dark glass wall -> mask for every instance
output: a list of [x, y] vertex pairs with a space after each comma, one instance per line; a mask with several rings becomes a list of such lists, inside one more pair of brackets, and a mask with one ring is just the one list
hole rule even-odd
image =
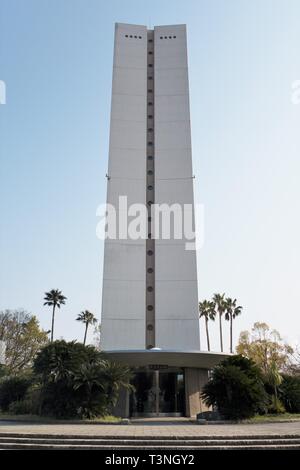
[[184, 374], [183, 370], [169, 368], [165, 370], [157, 370], [141, 369], [136, 371], [132, 383], [135, 388], [130, 397], [130, 415], [133, 416], [143, 415], [176, 414], [184, 415], [185, 407], [185, 393]]

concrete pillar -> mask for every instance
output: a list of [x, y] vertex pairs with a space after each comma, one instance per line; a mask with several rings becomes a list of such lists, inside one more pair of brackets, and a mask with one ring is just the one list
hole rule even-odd
[[189, 368], [185, 368], [185, 387], [186, 409], [186, 416], [190, 417], [194, 417], [199, 413], [204, 411], [208, 411], [210, 408], [205, 405], [200, 396], [201, 391], [208, 380], [208, 369]]

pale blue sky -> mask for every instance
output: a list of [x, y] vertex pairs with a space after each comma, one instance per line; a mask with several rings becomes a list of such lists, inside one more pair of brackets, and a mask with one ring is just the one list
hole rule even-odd
[[[300, 79], [300, 3], [296, 0], [184, 0], [109, 0], [0, 0], [0, 78], [7, 84], [7, 105], [0, 105], [0, 309], [21, 307], [37, 315], [43, 327], [49, 329], [51, 313], [43, 304], [43, 293], [52, 288], [61, 288], [68, 298], [67, 305], [57, 314], [56, 337], [82, 338], [84, 328], [74, 320], [81, 310], [88, 309], [100, 317], [103, 245], [96, 237], [96, 207], [105, 200], [114, 24], [120, 22], [152, 25], [186, 23], [188, 31], [193, 157], [197, 200], [205, 205], [205, 243], [198, 258], [200, 300], [219, 290], [237, 298], [244, 307], [243, 315], [235, 322], [235, 332], [248, 328], [256, 321], [265, 321], [279, 330], [287, 340], [300, 342], [299, 282], [300, 276], [300, 184], [300, 105], [293, 105], [290, 98], [292, 81]], [[218, 343], [216, 324], [212, 329], [214, 349]]]

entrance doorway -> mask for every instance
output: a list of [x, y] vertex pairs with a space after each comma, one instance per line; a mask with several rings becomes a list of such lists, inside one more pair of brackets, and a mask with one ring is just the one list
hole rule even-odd
[[132, 384], [134, 385], [135, 390], [131, 392], [130, 399], [130, 415], [134, 417], [141, 416], [147, 417], [166, 416], [183, 416], [185, 409], [185, 394], [184, 373], [182, 369], [169, 368], [154, 370], [144, 368], [136, 371]]

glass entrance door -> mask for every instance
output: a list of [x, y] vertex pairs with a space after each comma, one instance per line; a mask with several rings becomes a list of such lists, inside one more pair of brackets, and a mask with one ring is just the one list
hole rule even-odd
[[145, 371], [136, 373], [132, 383], [135, 389], [131, 394], [130, 401], [130, 407], [132, 411], [132, 414], [138, 416], [138, 415], [155, 414], [156, 412], [156, 404], [157, 388], [156, 384], [155, 375], [152, 371]]
[[183, 373], [165, 372], [159, 372], [159, 413], [177, 413], [184, 414], [184, 380]]
[[164, 370], [152, 370], [146, 369], [137, 371], [132, 382], [135, 389], [131, 394], [130, 401], [130, 412], [131, 416], [179, 416], [184, 415], [185, 401], [184, 374], [182, 370], [173, 370], [171, 368]]

